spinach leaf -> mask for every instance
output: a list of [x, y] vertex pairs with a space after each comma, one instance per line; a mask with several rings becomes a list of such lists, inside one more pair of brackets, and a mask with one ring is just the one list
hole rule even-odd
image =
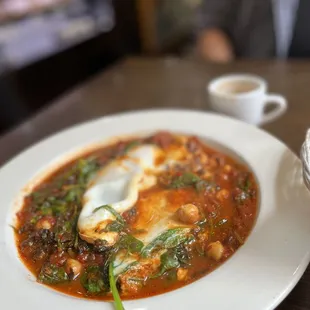
[[99, 266], [95, 265], [93, 266], [88, 266], [85, 271], [81, 277], [80, 281], [82, 285], [87, 291], [88, 293], [96, 295], [97, 294], [104, 292], [106, 292], [108, 289], [105, 284], [103, 279], [104, 275]]
[[161, 255], [160, 259], [161, 263], [159, 272], [151, 278], [155, 278], [158, 277], [162, 275], [169, 270], [173, 269], [174, 268], [178, 268], [180, 265], [178, 258], [175, 252], [176, 251], [168, 251]]
[[120, 221], [114, 221], [110, 223], [105, 227], [106, 231], [117, 232], [121, 232], [124, 228], [124, 224], [119, 222]]
[[94, 213], [101, 209], [104, 209], [111, 213], [116, 219], [119, 222], [125, 225], [125, 222], [122, 216], [115, 210], [110, 206], [108, 205], [104, 205], [100, 206], [94, 209], [93, 212]]
[[116, 220], [108, 224], [107, 225], [105, 229], [106, 231], [121, 232], [124, 228], [126, 225], [126, 223], [122, 216], [110, 206], [108, 205], [104, 205], [94, 209], [93, 212], [94, 213], [101, 209], [104, 209], [111, 213], [116, 219]]
[[150, 256], [154, 250], [159, 249], [167, 249], [175, 247], [189, 240], [192, 235], [189, 234], [190, 230], [189, 228], [173, 228], [175, 229], [170, 229], [162, 233], [154, 239], [147, 245], [142, 249], [141, 256], [145, 258]]
[[180, 176], [177, 177], [173, 179], [170, 185], [171, 188], [177, 189], [189, 186], [194, 186], [197, 182], [201, 180], [198, 176], [192, 173], [187, 172], [185, 173], [184, 173]]
[[170, 282], [174, 282], [177, 281], [177, 270], [175, 269], [171, 269], [169, 270], [165, 273], [166, 279], [170, 281]]
[[155, 276], [151, 277], [154, 278], [158, 277], [171, 270], [177, 268], [181, 266], [188, 265], [189, 263], [189, 258], [190, 260], [189, 254], [184, 245], [185, 244], [182, 244], [174, 248], [167, 250], [166, 252], [161, 255], [160, 260], [161, 262], [159, 271]]
[[55, 265], [48, 263], [44, 265], [43, 266], [39, 274], [38, 279], [41, 282], [47, 284], [56, 284], [65, 282], [69, 279], [63, 267], [58, 267]]
[[[144, 245], [143, 242], [131, 235], [125, 234], [126, 235], [122, 235], [118, 242], [107, 252], [106, 253], [106, 259], [105, 264], [103, 268], [104, 274], [108, 271], [109, 268], [109, 264], [114, 260], [116, 253], [121, 250], [124, 250], [128, 253], [124, 254], [126, 255], [129, 253], [140, 253]], [[136, 264], [138, 263], [135, 261], [127, 266], [121, 273], [127, 271]]]
[[118, 244], [119, 249], [125, 249], [130, 253], [140, 253], [144, 246], [143, 242], [131, 235], [126, 235], [122, 236]]
[[120, 297], [118, 291], [116, 284], [116, 281], [114, 276], [113, 267], [113, 262], [110, 262], [109, 267], [109, 280], [110, 286], [114, 300], [115, 309], [118, 310], [124, 310], [124, 308]]
[[189, 265], [190, 258], [191, 258], [190, 254], [186, 248], [184, 244], [185, 243], [181, 244], [177, 247], [174, 249], [176, 257], [177, 257], [179, 262], [181, 266], [184, 266]]
[[128, 271], [133, 267], [139, 264], [139, 262], [137, 261], [135, 261], [127, 265], [124, 269], [119, 272], [116, 276], [119, 276], [120, 274], [124, 274]]

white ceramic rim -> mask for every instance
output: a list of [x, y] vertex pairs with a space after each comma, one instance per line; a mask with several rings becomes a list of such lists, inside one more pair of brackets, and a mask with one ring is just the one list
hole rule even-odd
[[[255, 75], [238, 73], [239, 74], [229, 74], [221, 76], [212, 80], [207, 86], [207, 90], [211, 95], [216, 96], [223, 98], [236, 98], [238, 99], [243, 98], [247, 98], [252, 96], [256, 96], [258, 94], [265, 93], [267, 90], [267, 83], [264, 79], [260, 77]], [[226, 93], [218, 90], [218, 86], [223, 83], [226, 82], [232, 82], [235, 81], [248, 81], [257, 84], [257, 88], [256, 88], [251, 91], [235, 94]]]
[[2, 306], [11, 309], [18, 309], [22, 306], [24, 310], [37, 309], [43, 306], [45, 310], [72, 308], [76, 310], [85, 309], [112, 309], [111, 303], [84, 300], [64, 295], [47, 288], [35, 282], [18, 258], [11, 227], [13, 216], [22, 196], [21, 189], [36, 176], [74, 154], [83, 147], [114, 137], [141, 132], [150, 132], [163, 129], [197, 135], [208, 138], [227, 147], [244, 158], [254, 172], [260, 185], [261, 205], [256, 224], [245, 245], [217, 270], [197, 281], [180, 289], [154, 297], [124, 302], [126, 310], [136, 309], [161, 310], [177, 308], [181, 310], [192, 308], [255, 310], [265, 310], [275, 308], [293, 288], [302, 275], [310, 260], [308, 238], [310, 234], [310, 226], [308, 222], [310, 215], [310, 196], [302, 181], [301, 162], [284, 144], [265, 132], [255, 127], [230, 118], [203, 112], [183, 110], [150, 110], [121, 114], [102, 118], [70, 128], [36, 144], [11, 160], [0, 171], [0, 183], [2, 187], [0, 215], [0, 253], [1, 257], [0, 272], [0, 290], [2, 294]]

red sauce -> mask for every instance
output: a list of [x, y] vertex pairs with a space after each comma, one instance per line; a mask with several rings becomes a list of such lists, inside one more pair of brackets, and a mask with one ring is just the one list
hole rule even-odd
[[[158, 272], [162, 267], [163, 256], [136, 271], [129, 271], [118, 278], [120, 294], [123, 299], [140, 298], [160, 294], [186, 285], [209, 273], [223, 263], [245, 242], [253, 227], [257, 213], [258, 189], [254, 176], [248, 168], [226, 155], [206, 146], [194, 137], [180, 139], [172, 134], [164, 132], [142, 140], [137, 138], [137, 143], [155, 143], [164, 150], [183, 143], [191, 155], [191, 159], [183, 166], [173, 167], [161, 172], [156, 185], [139, 193], [139, 198], [135, 206], [121, 215], [126, 223], [121, 234], [132, 235], [138, 238], [144, 234], [148, 227], [157, 223], [162, 217], [162, 212], [170, 212], [174, 221], [183, 222], [177, 212], [180, 207], [189, 204], [198, 209], [199, 221], [192, 224], [190, 233], [191, 239], [166, 252], [174, 259], [174, 266], [165, 270], [159, 277]], [[59, 291], [73, 296], [107, 300], [111, 299], [105, 266], [111, 249], [106, 249], [102, 243], [88, 244], [79, 238], [76, 229], [76, 221], [82, 207], [81, 200], [89, 179], [92, 175], [111, 160], [124, 155], [136, 140], [131, 140], [118, 143], [89, 153], [59, 168], [38, 185], [31, 194], [25, 197], [23, 206], [17, 215], [18, 221], [16, 236], [16, 241], [20, 256], [27, 268], [43, 283]], [[99, 268], [104, 283], [98, 282], [98, 273], [91, 274], [90, 269]], [[154, 211], [163, 200], [163, 209]], [[220, 245], [217, 257], [212, 251]], [[163, 163], [165, 158], [159, 157], [157, 164]], [[91, 279], [95, 279], [95, 286], [90, 287]], [[190, 222], [192, 214], [185, 214]], [[72, 261], [77, 263], [71, 266]]]

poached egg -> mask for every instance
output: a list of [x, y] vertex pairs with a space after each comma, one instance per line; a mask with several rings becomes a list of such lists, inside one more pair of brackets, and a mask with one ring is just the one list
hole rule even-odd
[[121, 158], [113, 160], [111, 163], [99, 170], [95, 176], [91, 181], [83, 197], [83, 207], [78, 220], [78, 229], [81, 238], [90, 243], [92, 243], [97, 239], [105, 240], [108, 246], [115, 244], [119, 237], [119, 233], [105, 230], [106, 226], [115, 220], [115, 216], [109, 211], [103, 208], [98, 210], [97, 208], [104, 205], [108, 205], [118, 213], [121, 214], [134, 206], [138, 199], [139, 191], [147, 189], [156, 184], [157, 180], [153, 174], [156, 164], [156, 159], [161, 155], [162, 151], [155, 145], [144, 145], [136, 147]]

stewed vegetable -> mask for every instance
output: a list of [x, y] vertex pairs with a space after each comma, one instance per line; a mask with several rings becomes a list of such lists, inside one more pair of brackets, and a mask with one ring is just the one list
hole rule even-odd
[[85, 154], [58, 168], [25, 197], [23, 205], [17, 214], [16, 239], [18, 250], [25, 265], [36, 275], [39, 282], [71, 295], [93, 299], [114, 300], [116, 309], [124, 309], [121, 299], [131, 299], [155, 295], [172, 290], [190, 283], [212, 271], [232, 255], [246, 240], [254, 224], [257, 210], [257, 186], [253, 175], [248, 168], [229, 157], [206, 146], [195, 137], [180, 136], [165, 132], [159, 132], [153, 136], [121, 141]]

